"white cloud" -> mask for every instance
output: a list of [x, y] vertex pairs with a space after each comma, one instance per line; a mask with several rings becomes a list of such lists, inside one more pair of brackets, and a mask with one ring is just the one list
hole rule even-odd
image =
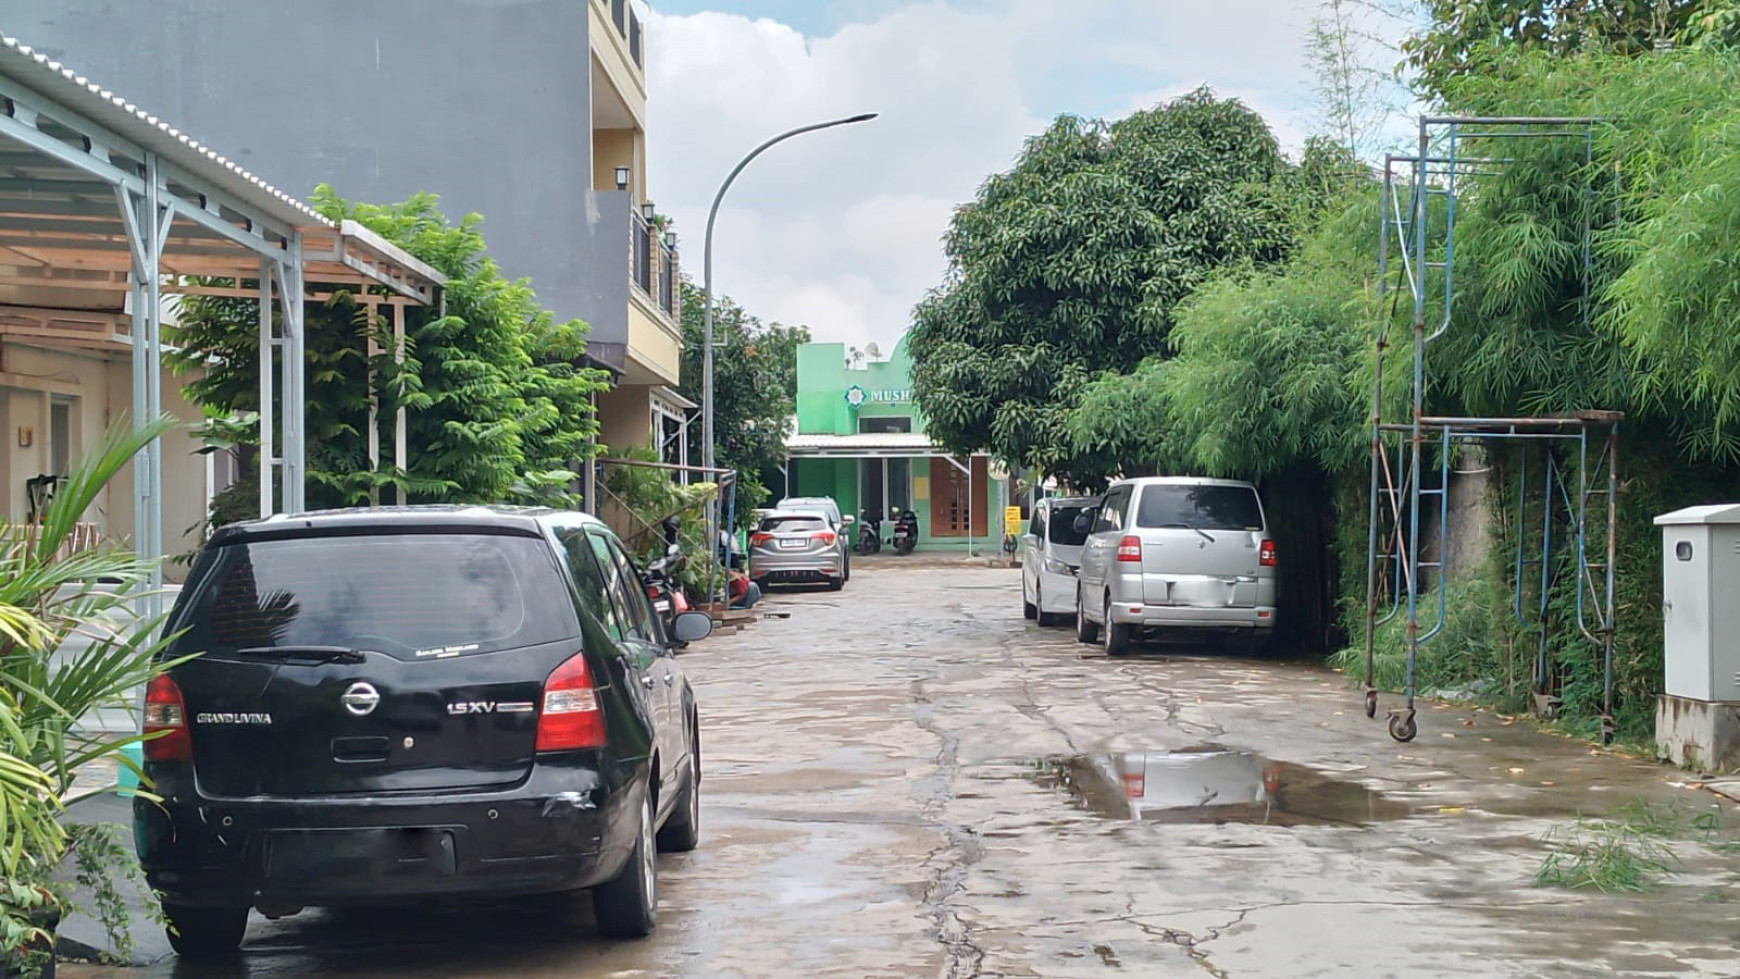
[[700, 279], [706, 211], [720, 179], [757, 142], [793, 126], [873, 110], [882, 116], [869, 123], [806, 135], [776, 147], [745, 170], [730, 192], [715, 231], [715, 286], [763, 318], [808, 324], [817, 338], [890, 347], [909, 322], [910, 309], [943, 275], [941, 239], [953, 206], [970, 198], [986, 175], [1010, 167], [1026, 137], [1040, 130], [1057, 111], [1118, 115], [1208, 82], [1224, 95], [1238, 96], [1267, 117], [1285, 147], [1298, 148], [1310, 123], [1310, 74], [1301, 43], [1312, 5], [1291, 0], [1014, 0], [958, 6], [933, 0], [912, 3], [823, 37], [807, 37], [787, 25], [730, 14], [649, 15], [649, 194], [677, 221], [687, 269]]

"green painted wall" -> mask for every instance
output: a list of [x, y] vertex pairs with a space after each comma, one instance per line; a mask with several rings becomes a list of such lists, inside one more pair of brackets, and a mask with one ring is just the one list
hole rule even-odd
[[[901, 338], [887, 361], [868, 363], [856, 370], [845, 367], [846, 345], [841, 343], [812, 343], [799, 346], [797, 353], [797, 402], [798, 432], [805, 434], [854, 434], [858, 432], [858, 419], [864, 417], [904, 416], [913, 418], [913, 432], [924, 432], [924, 422], [915, 404], [910, 401], [910, 361], [905, 338]], [[871, 399], [855, 409], [847, 402], [846, 393], [853, 385], [864, 389]], [[883, 396], [903, 396], [907, 401], [884, 401]]]

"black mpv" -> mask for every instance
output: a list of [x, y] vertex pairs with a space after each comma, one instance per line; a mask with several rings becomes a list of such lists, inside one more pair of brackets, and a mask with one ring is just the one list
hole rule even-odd
[[[604, 523], [583, 514], [527, 509], [408, 506], [280, 516], [219, 530], [200, 553], [168, 623], [170, 659], [198, 654], [148, 685], [144, 771], [163, 803], [135, 799], [135, 836], [149, 884], [162, 894], [173, 946], [183, 956], [232, 954], [242, 941], [251, 907], [275, 918], [310, 906], [409, 903], [438, 898], [592, 891], [599, 928], [611, 936], [645, 936], [656, 924], [656, 850], [690, 850], [698, 843], [699, 741], [695, 701], [626, 552]], [[690, 612], [677, 620], [675, 639], [694, 641], [712, 631], [707, 615]]]

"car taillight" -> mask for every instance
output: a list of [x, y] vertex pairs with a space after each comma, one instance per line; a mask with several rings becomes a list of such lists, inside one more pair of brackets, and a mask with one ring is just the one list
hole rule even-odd
[[773, 540], [773, 535], [770, 533], [766, 533], [758, 532], [751, 535], [748, 542], [753, 546], [766, 544]]
[[143, 725], [143, 731], [147, 738], [143, 743], [143, 755], [146, 760], [154, 762], [190, 762], [192, 758], [191, 739], [183, 696], [176, 683], [167, 675], [159, 675], [148, 683], [146, 690]]
[[1277, 554], [1274, 542], [1266, 539], [1261, 542], [1259, 553], [1259, 565], [1266, 567], [1277, 567]]
[[581, 653], [572, 657], [556, 668], [545, 681], [541, 708], [537, 724], [535, 747], [538, 752], [561, 751], [599, 747], [605, 744], [605, 724], [585, 656]]
[[1140, 562], [1142, 558], [1141, 541], [1137, 536], [1131, 535], [1122, 538], [1118, 546], [1115, 559], [1120, 562]]
[[814, 540], [826, 544], [833, 544], [836, 540], [836, 536], [834, 532], [830, 531], [816, 531], [811, 535]]

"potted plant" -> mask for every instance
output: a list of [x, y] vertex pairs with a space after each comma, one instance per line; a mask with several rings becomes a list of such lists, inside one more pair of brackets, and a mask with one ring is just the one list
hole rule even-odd
[[35, 523], [0, 522], [0, 951], [7, 975], [52, 973], [53, 931], [68, 908], [69, 888], [55, 873], [71, 860], [77, 883], [94, 893], [92, 913], [101, 920], [117, 950], [130, 948], [126, 904], [114, 884], [121, 875], [139, 879], [137, 861], [107, 827], [65, 824], [66, 807], [107, 788], [74, 791], [78, 770], [94, 762], [109, 761], [138, 773], [124, 749], [142, 737], [87, 731], [78, 722], [99, 708], [134, 710], [130, 695], [171, 664], [157, 662], [164, 642], [156, 636], [162, 618], [134, 616], [132, 603], [149, 588], [155, 564], [122, 547], [76, 545], [74, 531], [101, 491], [144, 446], [175, 426], [168, 417], [135, 429], [124, 418], [112, 427], [96, 450], [78, 464]]

